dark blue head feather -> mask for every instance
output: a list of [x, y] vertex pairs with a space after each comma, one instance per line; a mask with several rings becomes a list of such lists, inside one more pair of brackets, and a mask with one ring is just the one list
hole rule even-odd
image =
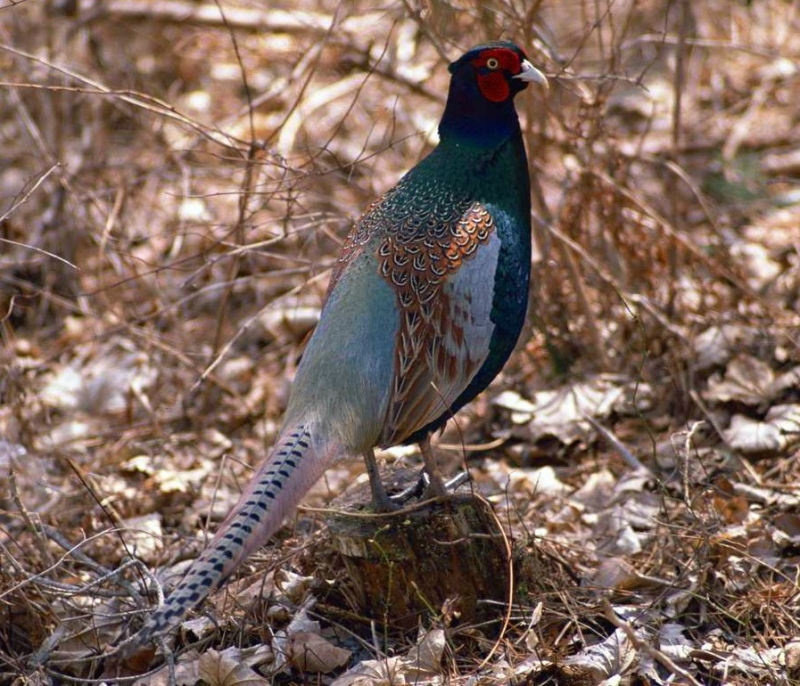
[[510, 51], [518, 55], [520, 65], [528, 60], [525, 54], [514, 42], [498, 41], [476, 46], [450, 65], [451, 81], [446, 105], [439, 128], [441, 142], [453, 142], [481, 147], [492, 148], [509, 139], [520, 128], [513, 101], [515, 95], [527, 87], [527, 81], [515, 77], [521, 72], [512, 73], [503, 69], [499, 70], [507, 83], [509, 96], [501, 101], [492, 101], [482, 92], [479, 83], [479, 78], [485, 75], [485, 69], [475, 65], [485, 51], [501, 49]]

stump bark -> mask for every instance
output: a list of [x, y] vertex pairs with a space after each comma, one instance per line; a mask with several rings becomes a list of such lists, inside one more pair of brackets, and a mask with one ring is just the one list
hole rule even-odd
[[[468, 486], [452, 496], [422, 503], [412, 501], [397, 513], [371, 515], [369, 490], [365, 488], [343, 495], [334, 505], [339, 512], [326, 519], [333, 549], [339, 554], [347, 573], [342, 590], [350, 599], [357, 611], [389, 628], [404, 630], [416, 628], [420, 616], [443, 616], [447, 621], [476, 622], [499, 615], [497, 605], [481, 602], [487, 600], [505, 602], [508, 596], [509, 562], [504, 539], [487, 502], [471, 494]], [[406, 475], [394, 475], [394, 481], [402, 482]], [[387, 483], [387, 490], [392, 491], [392, 483]]]

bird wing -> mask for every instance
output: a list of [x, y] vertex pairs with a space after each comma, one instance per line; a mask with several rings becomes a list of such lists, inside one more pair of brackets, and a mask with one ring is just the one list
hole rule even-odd
[[399, 233], [386, 234], [378, 248], [381, 274], [395, 290], [401, 320], [396, 336], [393, 385], [381, 440], [382, 445], [396, 444], [445, 414], [468, 385], [488, 356], [490, 343], [495, 326], [491, 319], [495, 278], [500, 245], [492, 215], [481, 203], [473, 203], [457, 219], [411, 235]]

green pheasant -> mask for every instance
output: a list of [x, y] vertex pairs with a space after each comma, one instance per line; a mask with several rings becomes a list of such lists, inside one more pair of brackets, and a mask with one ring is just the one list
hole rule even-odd
[[373, 448], [420, 442], [434, 493], [443, 489], [429, 453], [428, 436], [484, 389], [504, 366], [519, 337], [526, 313], [531, 257], [528, 165], [513, 98], [531, 83], [547, 84], [543, 74], [532, 66], [521, 49], [508, 41], [477, 46], [450, 65], [451, 83], [439, 129], [440, 144], [355, 222], [333, 273], [321, 317], [300, 362], [283, 426], [273, 448], [210, 544], [162, 606], [153, 613], [126, 648], [127, 652], [171, 628], [193, 607], [227, 579], [245, 558], [265, 543], [308, 490], [337, 459], [359, 455], [366, 459], [376, 507], [392, 508], [378, 477]]

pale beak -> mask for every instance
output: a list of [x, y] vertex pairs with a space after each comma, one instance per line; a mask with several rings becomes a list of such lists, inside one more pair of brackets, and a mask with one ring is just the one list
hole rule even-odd
[[549, 89], [549, 84], [545, 75], [531, 64], [528, 60], [523, 60], [521, 64], [521, 72], [512, 77], [527, 82], [531, 82], [539, 84]]

